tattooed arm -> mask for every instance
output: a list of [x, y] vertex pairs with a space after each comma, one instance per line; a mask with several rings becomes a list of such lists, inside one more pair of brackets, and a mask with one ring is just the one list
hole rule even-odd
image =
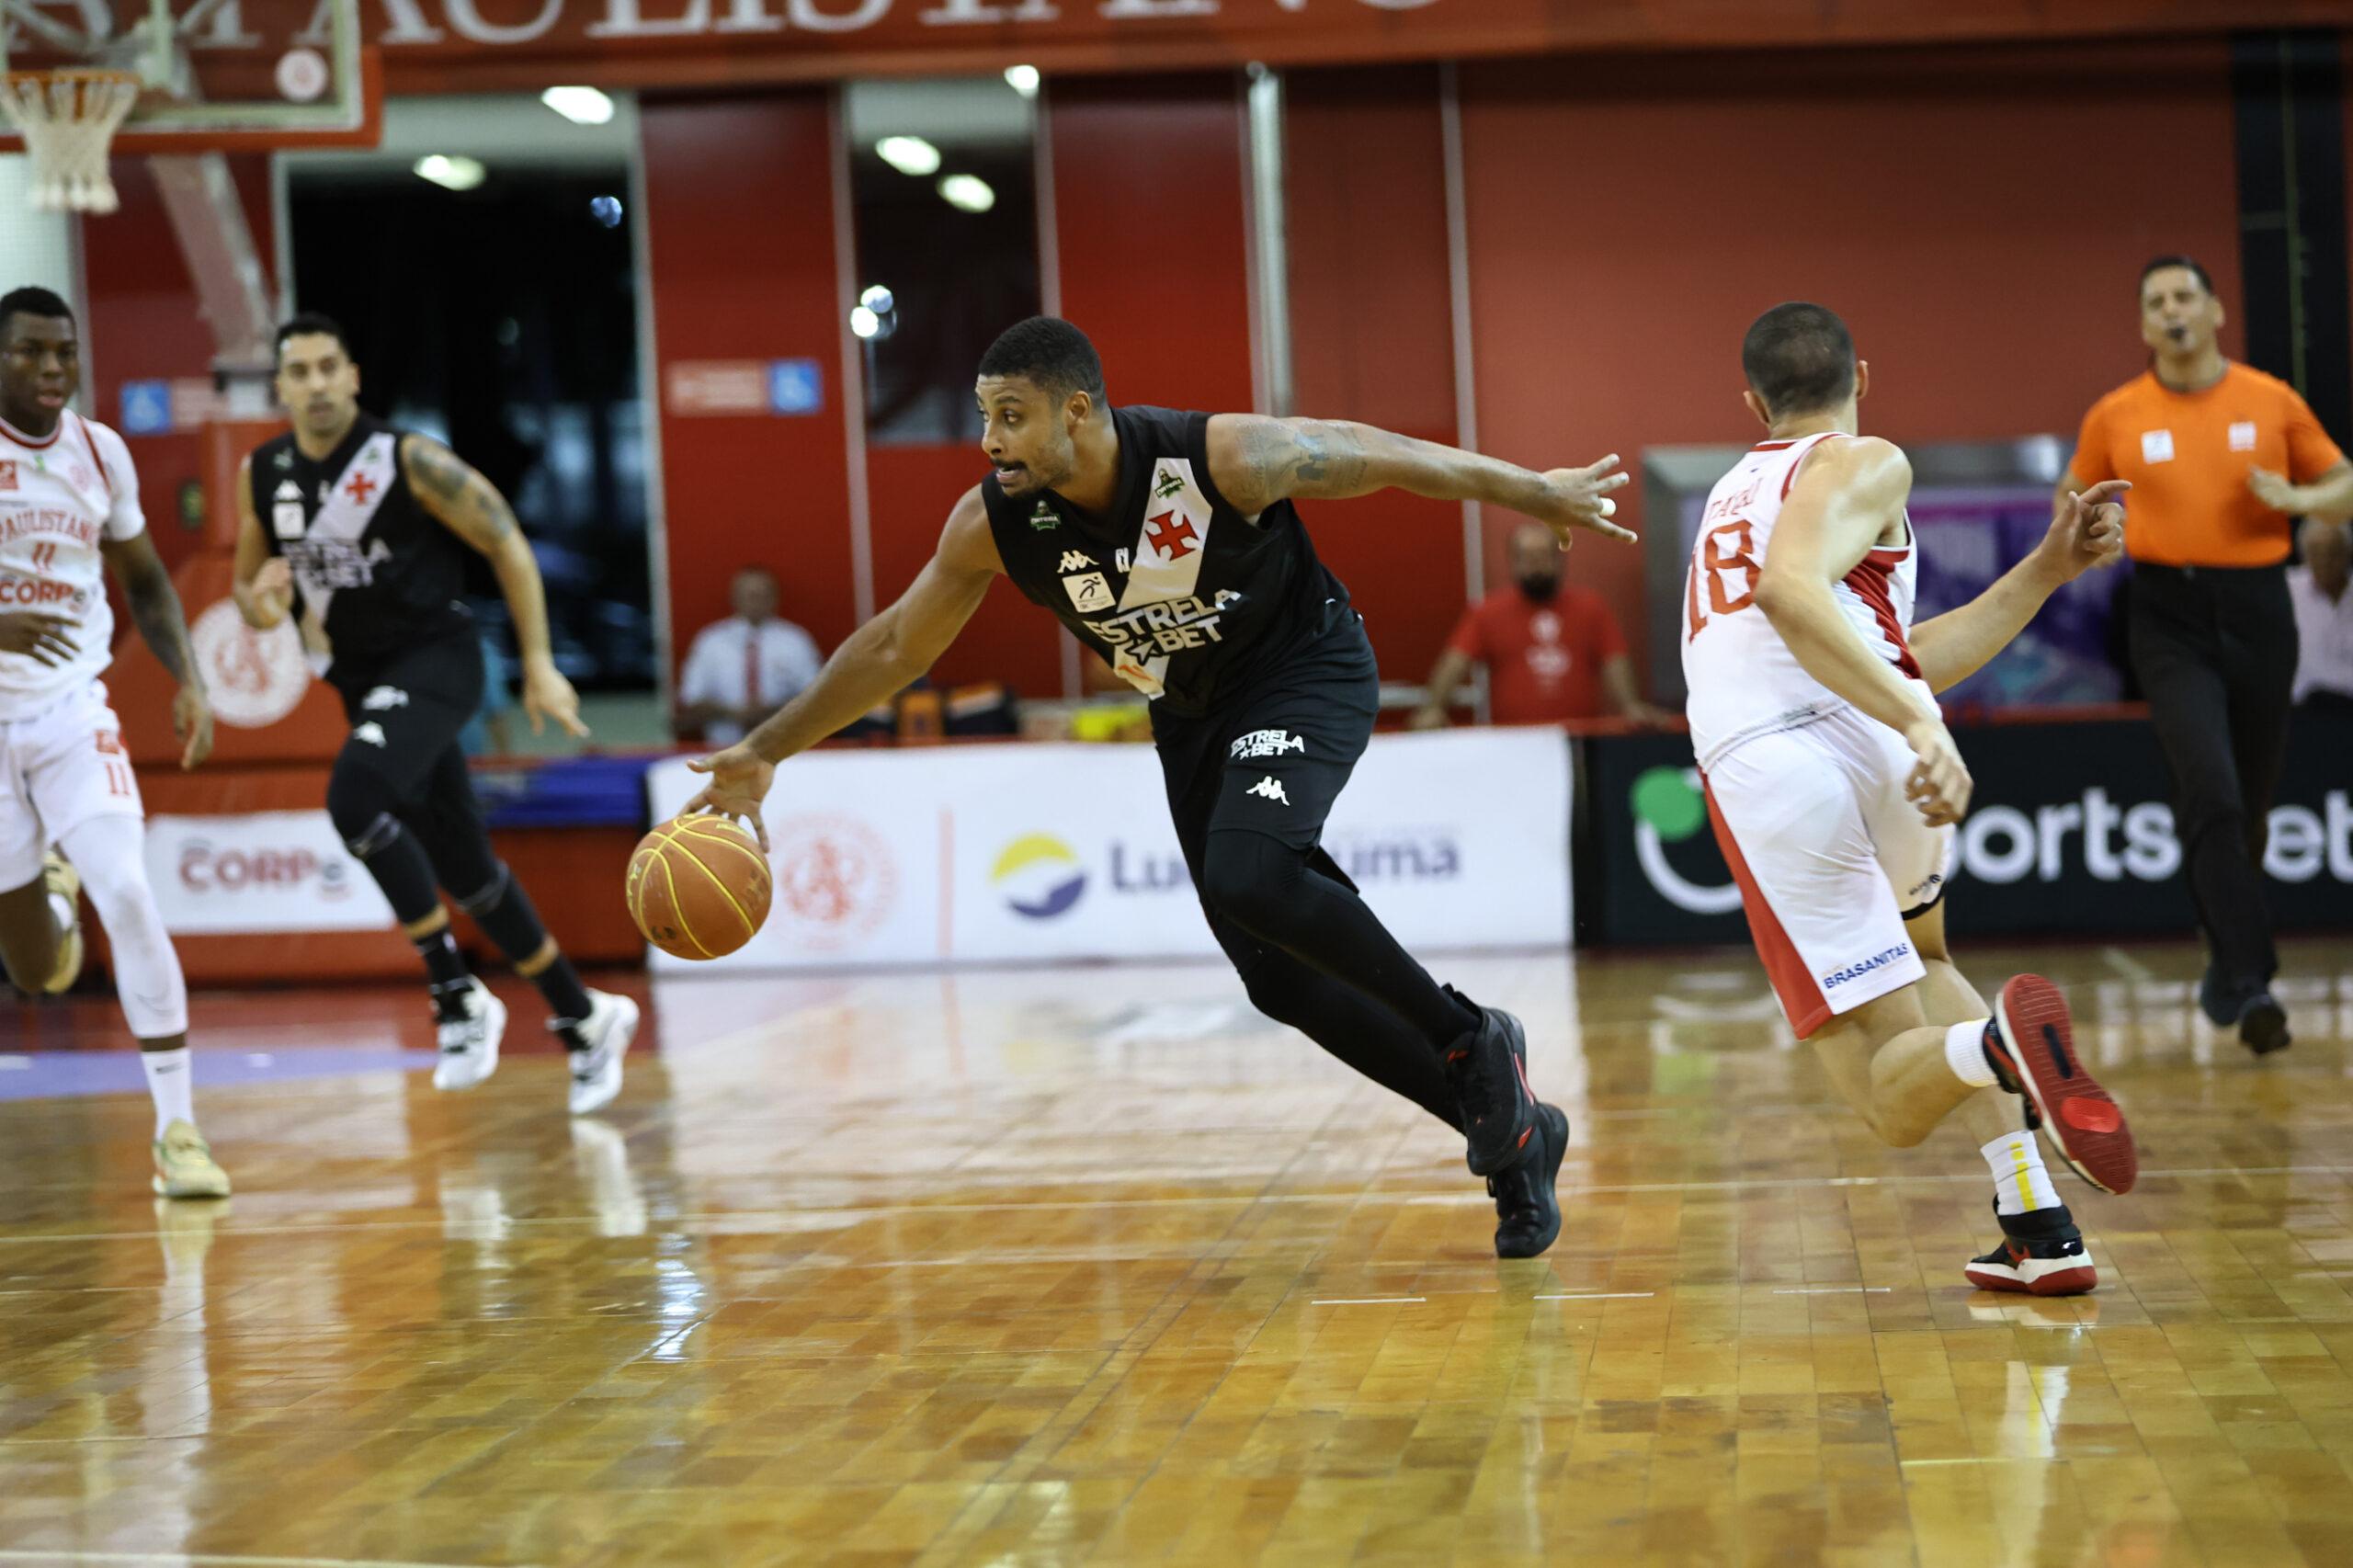
[[1588, 466], [1540, 472], [1478, 454], [1351, 422], [1220, 414], [1210, 419], [1206, 441], [1211, 479], [1232, 506], [1250, 517], [1284, 499], [1347, 499], [1392, 487], [1434, 499], [1484, 502], [1513, 509], [1548, 524], [1566, 549], [1575, 528], [1586, 528], [1614, 539], [1631, 540], [1636, 536], [1608, 520], [1616, 509], [1608, 494], [1628, 482], [1614, 455]]
[[522, 663], [524, 707], [535, 734], [542, 732], [544, 719], [551, 718], [571, 733], [584, 737], [589, 733], [577, 718], [578, 697], [552, 661], [543, 585], [534, 556], [508, 503], [487, 480], [442, 445], [421, 436], [404, 437], [400, 453], [404, 477], [421, 504], [450, 530], [489, 560], [511, 614]]
[[145, 643], [180, 687], [173, 705], [174, 728], [184, 744], [182, 767], [189, 770], [203, 761], [213, 747], [213, 719], [200, 673], [191, 647], [181, 602], [150, 535], [143, 531], [127, 539], [105, 540], [101, 553], [122, 587], [130, 612]]

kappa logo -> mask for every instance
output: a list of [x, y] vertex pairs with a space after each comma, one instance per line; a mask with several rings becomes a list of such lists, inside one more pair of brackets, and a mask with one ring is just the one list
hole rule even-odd
[[1241, 736], [1231, 744], [1229, 753], [1231, 760], [1246, 760], [1280, 756], [1290, 752], [1305, 753], [1305, 739], [1279, 729], [1262, 729]]
[[1278, 801], [1287, 806], [1290, 804], [1282, 783], [1271, 776], [1264, 776], [1258, 783], [1251, 788], [1246, 793]]
[[1099, 565], [1096, 559], [1078, 550], [1068, 550], [1063, 552], [1056, 570], [1061, 573], [1071, 573], [1082, 567], [1090, 567]]
[[1103, 574], [1098, 571], [1073, 576], [1065, 576], [1062, 580], [1075, 609], [1082, 613], [1095, 613], [1114, 608], [1115, 597]]
[[1028, 520], [1034, 530], [1042, 531], [1052, 529], [1059, 526], [1060, 518], [1049, 503], [1041, 498], [1036, 504]]
[[299, 502], [302, 499], [301, 487], [291, 479], [281, 481], [274, 494], [273, 499], [278, 502]]
[[409, 694], [399, 688], [380, 685], [367, 693], [362, 701], [363, 711], [381, 711], [407, 706], [410, 701]]
[[352, 739], [373, 744], [381, 748], [387, 744], [386, 737], [380, 725], [372, 722], [368, 722], [356, 726], [352, 733]]

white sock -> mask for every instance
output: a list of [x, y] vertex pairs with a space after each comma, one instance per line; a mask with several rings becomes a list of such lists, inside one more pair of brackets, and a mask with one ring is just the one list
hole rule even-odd
[[1983, 1043], [1984, 1030], [1990, 1019], [1979, 1019], [1950, 1026], [1946, 1034], [1945, 1053], [1949, 1067], [1961, 1083], [1972, 1087], [1992, 1087], [1998, 1083], [1997, 1077], [1985, 1053]]
[[2019, 1130], [1984, 1144], [1982, 1150], [1996, 1186], [1998, 1215], [2014, 1215], [2058, 1208], [2063, 1206], [2041, 1159], [2034, 1133]]
[[140, 1056], [156, 1111], [156, 1135], [159, 1139], [173, 1119], [195, 1122], [192, 1102], [192, 1063], [190, 1051], [186, 1046], [169, 1051], [141, 1051]]

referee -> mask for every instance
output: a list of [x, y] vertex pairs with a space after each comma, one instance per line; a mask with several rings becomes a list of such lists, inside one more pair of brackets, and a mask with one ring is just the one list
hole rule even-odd
[[2199, 992], [2201, 1007], [2218, 1027], [2236, 1024], [2242, 1041], [2259, 1055], [2290, 1044], [2287, 1017], [2268, 988], [2278, 965], [2260, 872], [2269, 810], [2282, 763], [2298, 648], [2285, 572], [2294, 513], [2353, 513], [2353, 468], [2295, 390], [2273, 377], [2223, 358], [2216, 341], [2225, 316], [2203, 266], [2185, 256], [2150, 261], [2140, 279], [2141, 334], [2151, 353], [2149, 370], [2100, 399], [2086, 415], [2062, 494], [2119, 477], [2132, 482], [2124, 544], [2135, 565], [2129, 611], [2130, 654], [2172, 777], [2184, 863], [2211, 958]]

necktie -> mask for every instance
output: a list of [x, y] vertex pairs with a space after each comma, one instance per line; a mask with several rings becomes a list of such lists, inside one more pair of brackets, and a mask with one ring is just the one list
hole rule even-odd
[[765, 707], [762, 696], [760, 628], [756, 625], [747, 626], [745, 646], [745, 700], [747, 707], [756, 710]]

